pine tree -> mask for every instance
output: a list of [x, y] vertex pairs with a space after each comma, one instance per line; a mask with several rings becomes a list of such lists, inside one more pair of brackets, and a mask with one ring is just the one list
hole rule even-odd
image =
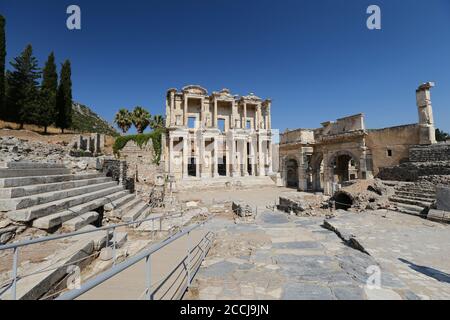
[[43, 78], [41, 86], [41, 95], [42, 101], [40, 113], [38, 119], [38, 124], [44, 127], [44, 132], [47, 133], [47, 127], [53, 123], [56, 113], [56, 99], [58, 87], [58, 80], [57, 69], [56, 67], [54, 53], [52, 52], [49, 56], [47, 61], [43, 70]]
[[71, 65], [69, 60], [66, 60], [63, 64], [61, 70], [60, 77], [60, 81], [57, 93], [56, 102], [56, 126], [62, 130], [63, 134], [65, 129], [70, 127], [72, 123], [72, 93], [71, 70]]
[[6, 44], [5, 25], [6, 23], [4, 17], [0, 14], [0, 118], [6, 119], [6, 101], [5, 97], [6, 89], [5, 70], [6, 48]]
[[10, 63], [13, 68], [13, 71], [7, 73], [8, 90], [7, 95], [7, 101], [9, 118], [12, 120], [20, 123], [22, 129], [24, 123], [35, 123], [36, 108], [39, 102], [39, 95], [38, 80], [40, 77], [40, 71], [37, 60], [33, 55], [32, 46], [28, 45], [19, 57], [14, 58], [14, 61]]

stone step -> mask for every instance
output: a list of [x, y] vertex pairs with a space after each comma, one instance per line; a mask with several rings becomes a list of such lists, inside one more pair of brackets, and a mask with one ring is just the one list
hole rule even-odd
[[141, 202], [128, 212], [123, 215], [122, 217], [122, 221], [127, 222], [135, 221], [144, 211], [149, 209], [149, 205], [142, 201]]
[[104, 210], [108, 212], [115, 210], [123, 206], [127, 203], [131, 201], [136, 198], [135, 194], [126, 194], [125, 196], [118, 199], [112, 202], [105, 205]]
[[66, 210], [54, 213], [37, 219], [33, 221], [33, 227], [46, 230], [54, 228], [59, 226], [63, 223], [77, 216], [96, 209], [124, 196], [128, 191], [123, 190], [118, 192], [104, 195], [93, 200], [70, 208]]
[[66, 168], [64, 164], [60, 163], [56, 163], [36, 162], [32, 162], [21, 161], [17, 162], [11, 162], [5, 163], [5, 165], [1, 168], [20, 169], [33, 169], [52, 168]]
[[24, 209], [17, 210], [8, 212], [6, 215], [12, 220], [20, 222], [28, 222], [33, 220], [39, 218], [61, 211], [66, 210], [72, 207], [97, 199], [104, 197], [117, 192], [123, 191], [123, 186], [116, 186], [108, 188], [103, 189], [98, 191], [80, 195], [46, 203]]
[[88, 179], [96, 178], [105, 176], [103, 174], [95, 173], [89, 173], [87, 174], [68, 174], [60, 175], [38, 176], [24, 177], [6, 178], [0, 179], [0, 188], [9, 188], [25, 186], [53, 183], [69, 181]]
[[153, 208], [149, 205], [148, 204], [148, 208], [147, 208], [142, 212], [140, 216], [135, 219], [137, 220], [141, 220], [145, 219], [151, 215], [152, 214], [152, 210]]
[[435, 189], [416, 187], [402, 187], [397, 189], [398, 191], [413, 192], [418, 193], [435, 194], [436, 192], [436, 190]]
[[2, 168], [4, 169], [0, 169], [0, 178], [24, 177], [41, 176], [59, 175], [68, 174], [71, 172], [70, 169], [66, 168], [49, 168], [27, 169], [16, 169]]
[[429, 208], [432, 204], [432, 202], [426, 201], [422, 201], [415, 199], [411, 199], [395, 196], [391, 197], [388, 198], [391, 202], [407, 204], [418, 206], [424, 208]]
[[120, 218], [130, 211], [142, 201], [140, 198], [136, 197], [134, 199], [128, 202], [119, 208], [115, 210], [114, 210], [112, 215], [115, 217]]
[[424, 212], [425, 210], [424, 208], [419, 206], [411, 205], [401, 203], [397, 203], [395, 205], [396, 207], [396, 211], [409, 214], [423, 217], [424, 216], [425, 216]]
[[0, 189], [0, 199], [7, 199], [23, 197], [50, 192], [71, 189], [91, 185], [109, 182], [113, 180], [109, 177], [98, 177], [96, 178], [75, 180], [60, 182], [33, 185]]
[[65, 232], [73, 232], [78, 230], [87, 225], [91, 224], [97, 220], [98, 220], [99, 214], [98, 212], [93, 211], [89, 211], [62, 223], [62, 227]]
[[398, 196], [400, 196], [406, 198], [420, 198], [426, 200], [424, 201], [430, 200], [432, 201], [436, 199], [436, 196], [434, 195], [423, 193], [410, 192], [402, 191], [397, 191], [394, 193]]
[[108, 182], [80, 187], [76, 188], [58, 191], [44, 193], [31, 196], [17, 198], [7, 199], [0, 199], [0, 211], [5, 211], [18, 210], [40, 205], [47, 203], [53, 202], [59, 200], [90, 193], [112, 187], [117, 186], [117, 181], [108, 181]]

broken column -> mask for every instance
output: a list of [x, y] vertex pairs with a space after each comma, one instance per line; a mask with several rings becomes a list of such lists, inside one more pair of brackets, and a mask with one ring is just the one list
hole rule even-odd
[[432, 144], [436, 143], [434, 122], [432, 109], [430, 89], [435, 86], [435, 82], [428, 82], [419, 86], [419, 87], [416, 91], [416, 97], [419, 116], [420, 138], [420, 144], [423, 145]]

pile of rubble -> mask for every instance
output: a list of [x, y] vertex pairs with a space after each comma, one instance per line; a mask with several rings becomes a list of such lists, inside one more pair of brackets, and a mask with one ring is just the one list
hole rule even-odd
[[279, 198], [279, 204], [277, 205], [277, 209], [285, 212], [299, 216], [307, 216], [326, 215], [330, 215], [330, 206], [329, 197], [321, 195], [308, 194], [300, 193], [293, 193]]
[[251, 217], [255, 215], [255, 212], [254, 212], [252, 207], [249, 205], [243, 202], [239, 201], [234, 201], [232, 204], [232, 209], [234, 213], [240, 217]]
[[390, 203], [389, 198], [395, 194], [395, 189], [392, 187], [385, 184], [379, 179], [373, 179], [369, 180], [356, 180], [348, 182], [338, 191], [333, 196], [331, 200], [333, 200], [336, 208], [342, 208], [348, 205], [348, 210], [350, 211], [359, 212], [367, 210], [371, 210], [386, 209], [390, 208]]

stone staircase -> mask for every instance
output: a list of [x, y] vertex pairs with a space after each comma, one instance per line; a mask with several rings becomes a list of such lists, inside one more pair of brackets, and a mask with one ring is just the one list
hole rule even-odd
[[395, 195], [391, 196], [389, 199], [395, 210], [404, 213], [424, 217], [426, 217], [429, 209], [435, 200], [436, 198], [436, 192], [435, 188], [431, 185], [415, 182], [417, 183], [402, 183], [398, 184], [395, 188]]
[[60, 164], [17, 162], [4, 164], [0, 171], [0, 211], [5, 212], [7, 217], [13, 221], [23, 223], [29, 226], [49, 231], [55, 230], [62, 226], [64, 230], [75, 231], [102, 218], [99, 216], [103, 211], [112, 212], [117, 217], [126, 222], [146, 217], [150, 213], [149, 206], [116, 182], [100, 173], [71, 174], [69, 169]]
[[[70, 170], [59, 164], [20, 162], [13, 163], [0, 163], [0, 212], [17, 224], [37, 228], [51, 232], [57, 231], [63, 233], [69, 232], [95, 230], [102, 222], [103, 216], [116, 216], [119, 220], [128, 222], [147, 217], [151, 212], [151, 207], [140, 198], [130, 192], [111, 178], [99, 173], [71, 174]], [[112, 246], [112, 232], [107, 236], [105, 232], [95, 232], [69, 237], [63, 241], [65, 247], [44, 258], [42, 262], [22, 264], [19, 260], [19, 274], [20, 278], [17, 283], [17, 299], [40, 299], [66, 283], [61, 281], [70, 274], [68, 265], [77, 265], [83, 269], [87, 265], [96, 259], [106, 244]], [[126, 247], [122, 253], [128, 252], [127, 235], [125, 228], [116, 232], [115, 237], [116, 248]], [[8, 282], [4, 283], [0, 283], [0, 300], [11, 299], [11, 289], [4, 291]], [[6, 275], [9, 280], [12, 276], [12, 271], [8, 271]]]

